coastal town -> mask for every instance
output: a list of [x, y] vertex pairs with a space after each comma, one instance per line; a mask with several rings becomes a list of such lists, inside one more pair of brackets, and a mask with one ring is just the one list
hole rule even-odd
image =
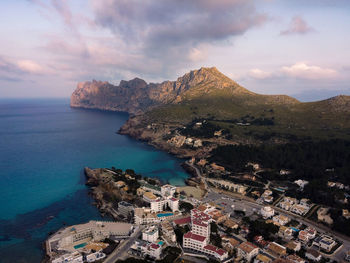
[[[341, 262], [350, 261], [350, 237], [335, 231], [331, 227], [333, 220], [329, 213], [330, 208], [316, 204], [306, 198], [299, 199], [287, 195], [286, 187], [269, 181], [260, 189], [257, 178], [260, 165], [255, 163], [247, 163], [252, 168], [250, 174], [239, 175], [240, 183], [222, 179], [227, 172], [222, 166], [193, 158], [185, 163], [185, 168], [193, 175], [186, 181], [187, 185], [178, 187], [168, 184], [163, 184], [156, 179], [143, 177], [130, 170], [123, 171], [115, 168], [107, 169], [93, 169], [85, 168], [87, 183], [101, 213], [111, 216], [114, 220], [82, 222], [82, 224], [66, 227], [49, 236], [45, 244], [48, 261], [54, 263], [73, 262], [104, 262], [108, 263], [121, 262], [241, 262], [270, 263]], [[296, 180], [293, 184], [301, 191], [309, 183], [304, 180]], [[345, 189], [349, 187], [340, 183], [329, 181], [327, 187]], [[348, 210], [344, 209], [341, 216], [347, 219], [350, 215]], [[280, 175], [287, 175], [291, 171], [281, 170]]]

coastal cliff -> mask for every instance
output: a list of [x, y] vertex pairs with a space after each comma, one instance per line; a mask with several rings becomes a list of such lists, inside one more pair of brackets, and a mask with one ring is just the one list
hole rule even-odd
[[350, 102], [350, 96], [339, 96], [322, 101], [303, 103], [291, 97], [284, 95], [263, 95], [252, 92], [244, 88], [223, 74], [214, 67], [193, 70], [174, 81], [165, 81], [161, 83], [146, 83], [143, 79], [136, 78], [129, 81], [121, 81], [118, 86], [103, 81], [80, 82], [71, 97], [71, 106], [76, 107], [128, 112], [130, 116], [129, 120], [120, 128], [119, 133], [144, 141], [158, 148], [181, 157], [191, 157], [204, 158], [209, 155], [212, 149], [220, 145], [237, 144], [284, 143], [301, 139], [314, 138], [320, 139], [335, 138], [346, 138], [350, 137]]

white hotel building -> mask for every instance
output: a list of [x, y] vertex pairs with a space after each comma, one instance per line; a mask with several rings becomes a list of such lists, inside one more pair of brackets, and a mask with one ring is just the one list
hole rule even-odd
[[210, 225], [212, 218], [207, 214], [196, 209], [191, 210], [191, 216], [192, 230], [184, 235], [183, 242], [183, 248], [192, 250], [206, 254], [212, 256], [221, 261], [228, 257], [228, 253], [224, 250], [216, 247], [210, 244], [209, 245], [210, 233]]

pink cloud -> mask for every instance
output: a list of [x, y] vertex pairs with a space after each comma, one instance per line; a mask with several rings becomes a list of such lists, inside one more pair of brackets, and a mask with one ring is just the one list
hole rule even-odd
[[300, 16], [297, 16], [293, 17], [288, 28], [280, 33], [281, 35], [298, 34], [305, 34], [314, 31], [314, 29], [308, 25], [306, 21]]

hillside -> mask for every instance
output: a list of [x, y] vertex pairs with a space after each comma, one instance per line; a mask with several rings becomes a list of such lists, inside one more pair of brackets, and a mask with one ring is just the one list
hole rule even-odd
[[[281, 143], [298, 140], [313, 139], [350, 138], [350, 96], [340, 96], [317, 102], [303, 103], [291, 97], [284, 95], [262, 95], [254, 93], [244, 88], [214, 68], [202, 68], [190, 72], [174, 81], [167, 81], [160, 83], [148, 83], [138, 78], [128, 81], [122, 81], [118, 87], [105, 82], [89, 82], [79, 83], [76, 91], [72, 94], [71, 103], [72, 107], [94, 108], [119, 111], [126, 111], [132, 114], [128, 122], [122, 127], [120, 132], [148, 142], [163, 149], [182, 156], [188, 156], [192, 154], [205, 157], [210, 150], [218, 145], [242, 143], [258, 144], [264, 141], [275, 143]], [[205, 146], [195, 149], [191, 147], [175, 147], [170, 141], [177, 136], [189, 136], [203, 141]], [[223, 135], [214, 138], [214, 131], [223, 130]], [[195, 126], [196, 121], [204, 124], [199, 127]]]

